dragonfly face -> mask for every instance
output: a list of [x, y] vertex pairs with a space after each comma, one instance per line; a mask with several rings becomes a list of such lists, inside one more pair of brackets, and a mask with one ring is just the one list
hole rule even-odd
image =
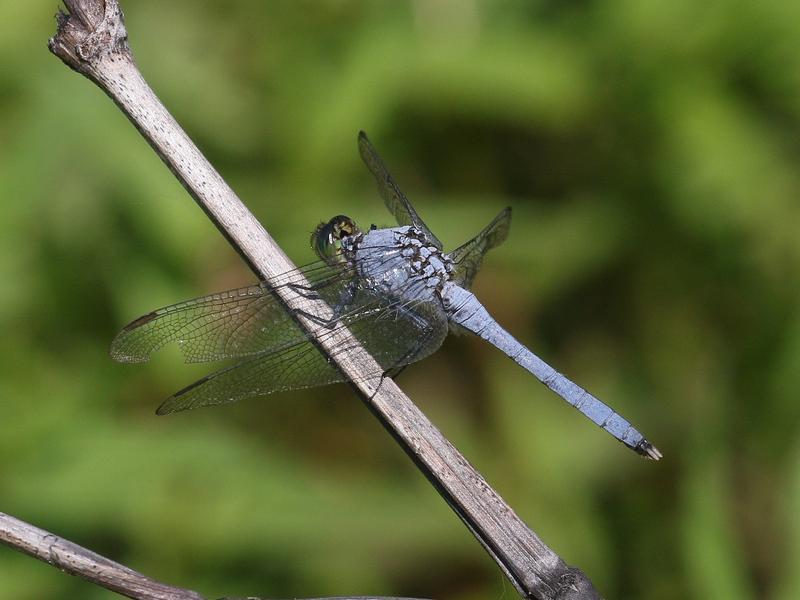
[[266, 283], [219, 293], [156, 310], [128, 324], [112, 343], [111, 357], [123, 362], [144, 362], [165, 343], [176, 342], [189, 362], [231, 359], [238, 361], [174, 394], [157, 409], [159, 414], [233, 402], [240, 399], [343, 381], [342, 375], [312, 341], [273, 291], [284, 286], [325, 301], [332, 310], [333, 318], [323, 323], [333, 331], [337, 323], [344, 325], [383, 370], [364, 374], [364, 378], [383, 378], [437, 351], [451, 327], [469, 330], [495, 346], [599, 426], [638, 453], [657, 460], [661, 456], [657, 449], [615, 411], [546, 364], [498, 324], [469, 289], [486, 253], [506, 240], [511, 218], [510, 208], [502, 211], [478, 235], [449, 253], [417, 214], [362, 131], [358, 139], [361, 156], [377, 181], [379, 192], [400, 226], [361, 232], [351, 219], [341, 214], [318, 226], [311, 237], [311, 244], [320, 261], [301, 268], [304, 284], [299, 287], [297, 273], [284, 274]]
[[342, 251], [342, 240], [346, 237], [356, 236], [360, 232], [354, 221], [348, 217], [343, 215], [338, 215], [329, 220], [327, 223], [320, 223], [311, 236], [311, 244], [312, 248], [319, 258], [331, 265], [342, 262], [344, 259]]

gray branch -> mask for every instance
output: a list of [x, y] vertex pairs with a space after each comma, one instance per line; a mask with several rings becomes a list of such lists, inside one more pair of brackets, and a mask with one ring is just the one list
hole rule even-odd
[[[74, 543], [31, 525], [4, 513], [0, 513], [0, 542], [51, 565], [69, 574], [78, 576], [107, 589], [137, 600], [204, 600], [203, 596], [193, 591], [162, 584]], [[323, 599], [319, 598], [307, 600], [416, 600], [409, 598], [365, 597], [339, 597]], [[246, 599], [223, 598], [219, 600], [259, 600], [259, 598], [250, 597]]]
[[[360, 374], [380, 371], [374, 360], [341, 324], [332, 331], [303, 315], [316, 315], [326, 321], [332, 317], [332, 310], [321, 301], [304, 298], [294, 291], [296, 287], [285, 285], [273, 290], [327, 357], [346, 376], [360, 397], [417, 465], [498, 564], [522, 597], [555, 600], [599, 597], [584, 573], [565, 564], [514, 512], [497, 493], [389, 378], [379, 382]], [[64, 0], [69, 12], [58, 14], [58, 31], [50, 41], [50, 50], [70, 67], [95, 82], [121, 109], [255, 273], [268, 284], [275, 278], [296, 268], [202, 154], [154, 94], [139, 71], [130, 51], [122, 13], [116, 0]], [[349, 353], [335, 352], [340, 347], [353, 348]]]
[[141, 574], [69, 541], [0, 512], [0, 542], [47, 563], [67, 573], [81, 577], [96, 584], [128, 597], [145, 600], [203, 600], [202, 596], [193, 591], [173, 587], [155, 581]]

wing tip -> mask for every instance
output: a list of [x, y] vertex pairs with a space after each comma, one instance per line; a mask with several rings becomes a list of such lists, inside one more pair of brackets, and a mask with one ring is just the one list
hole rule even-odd
[[376, 152], [369, 138], [364, 130], [359, 130], [357, 140], [360, 155], [362, 159], [368, 166], [374, 159]]
[[117, 362], [130, 364], [145, 363], [149, 361], [150, 355], [149, 354], [139, 354], [121, 349], [123, 332], [114, 339], [109, 350], [109, 354], [112, 359]]
[[190, 395], [189, 398], [185, 396], [215, 377], [219, 372], [204, 377], [183, 388], [162, 402], [156, 410], [156, 415], [162, 416], [213, 404], [217, 404], [217, 402], [207, 403], [209, 402], [197, 402], [196, 397], [193, 402]]
[[137, 329], [155, 320], [158, 316], [158, 311], [152, 311], [132, 321], [123, 327], [112, 342], [109, 352], [112, 359], [118, 362], [125, 363], [143, 363], [148, 361], [150, 357], [149, 352], [143, 354], [132, 352], [123, 348], [126, 339], [128, 335]]
[[171, 396], [165, 400], [156, 408], [155, 413], [158, 416], [163, 416], [173, 414], [185, 410], [185, 407], [180, 407], [177, 401], [179, 396], [182, 392], [182, 391]]
[[176, 411], [170, 409], [168, 404], [172, 398], [172, 396], [166, 400], [154, 411], [157, 416], [163, 416], [171, 414]]

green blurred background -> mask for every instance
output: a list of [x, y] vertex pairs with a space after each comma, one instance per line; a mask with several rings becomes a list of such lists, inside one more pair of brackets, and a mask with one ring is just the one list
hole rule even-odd
[[[501, 322], [537, 352], [630, 418], [666, 455], [659, 464], [643, 460], [592, 426], [498, 352], [473, 337], [450, 338], [439, 353], [403, 373], [398, 382], [527, 522], [568, 562], [582, 568], [607, 598], [800, 598], [800, 234], [800, 137], [800, 6], [797, 2], [514, 1], [188, 1], [127, 0], [123, 2], [134, 55], [150, 83], [205, 153], [298, 265], [312, 259], [307, 235], [319, 221], [344, 212], [363, 224], [391, 224], [356, 151], [356, 132], [365, 129], [430, 226], [450, 249], [474, 234], [507, 204], [515, 210], [510, 239], [486, 259], [474, 289]], [[1, 0], [0, 55], [0, 508], [162, 580], [215, 596], [409, 595], [458, 600], [514, 598], [516, 593], [450, 510], [350, 390], [342, 385], [157, 419], [158, 402], [212, 367], [183, 365], [173, 349], [143, 367], [113, 364], [106, 351], [120, 326], [155, 307], [253, 281], [253, 276], [109, 99], [46, 52], [57, 2]], [[0, 598], [106, 599], [117, 596], [0, 547]]]

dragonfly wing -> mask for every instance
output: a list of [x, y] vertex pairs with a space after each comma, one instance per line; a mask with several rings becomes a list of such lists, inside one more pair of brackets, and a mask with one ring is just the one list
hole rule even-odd
[[[290, 346], [249, 357], [239, 363], [210, 375], [182, 390], [165, 401], [158, 409], [157, 414], [165, 414], [207, 406], [231, 403], [246, 398], [346, 381], [344, 377], [310, 340], [304, 340]], [[381, 300], [367, 293], [358, 294], [352, 309], [340, 319], [381, 366], [380, 371], [361, 374], [365, 380], [382, 378], [385, 373], [425, 357], [440, 346], [447, 332], [447, 320], [441, 308], [431, 304], [406, 305], [402, 304], [384, 305]], [[347, 352], [349, 348], [341, 348], [336, 352]]]
[[384, 201], [386, 206], [396, 219], [399, 225], [412, 225], [424, 232], [429, 242], [441, 250], [443, 245], [424, 223], [415, 210], [408, 199], [399, 188], [397, 184], [365, 133], [361, 131], [358, 138], [359, 151], [362, 159], [376, 180], [379, 192]]
[[[133, 321], [124, 328], [112, 342], [111, 357], [121, 362], [146, 362], [152, 353], [171, 342], [177, 342], [187, 362], [203, 362], [250, 355], [289, 346], [305, 339], [304, 333], [264, 283], [194, 299], [156, 310]], [[331, 266], [320, 262], [300, 268], [312, 286], [306, 292], [320, 295], [333, 302], [351, 278], [347, 265]], [[277, 287], [290, 284], [280, 282], [294, 280], [287, 275], [278, 278]]]
[[448, 254], [455, 266], [452, 279], [455, 283], [469, 289], [481, 265], [483, 257], [489, 250], [498, 246], [506, 240], [509, 231], [511, 218], [511, 208], [509, 207], [499, 213], [488, 226], [486, 226], [477, 236]]
[[314, 345], [305, 340], [288, 347], [268, 353], [248, 357], [243, 361], [209, 375], [201, 379], [173, 395], [161, 404], [156, 412], [161, 415], [202, 407], [231, 403], [245, 398], [268, 394], [274, 392], [322, 385], [343, 381], [342, 375], [328, 363]]

